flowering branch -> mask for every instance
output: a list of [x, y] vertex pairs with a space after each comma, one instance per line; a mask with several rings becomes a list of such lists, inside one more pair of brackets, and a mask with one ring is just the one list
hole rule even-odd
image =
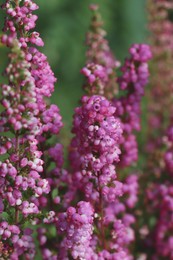
[[[6, 154], [5, 158], [0, 163], [0, 192], [1, 196], [0, 203], [0, 226], [1, 248], [1, 256], [16, 259], [22, 255], [29, 259], [33, 259], [35, 255], [35, 246], [31, 235], [33, 230], [25, 228], [25, 223], [29, 222], [30, 224], [33, 219], [37, 220], [42, 216], [41, 207], [37, 202], [42, 194], [47, 194], [50, 190], [48, 180], [41, 177], [44, 162], [41, 158], [43, 152], [38, 148], [45, 132], [49, 131], [52, 126], [53, 130], [56, 134], [62, 124], [58, 108], [53, 105], [49, 107], [46, 102], [45, 97], [50, 97], [54, 87], [55, 79], [45, 56], [32, 45], [43, 46], [43, 42], [38, 33], [30, 31], [34, 29], [37, 16], [31, 13], [39, 8], [35, 3], [29, 0], [12, 2], [8, 0], [2, 7], [6, 12], [7, 17], [5, 21], [4, 33], [1, 38], [2, 43], [9, 48], [9, 63], [5, 73], [8, 79], [8, 83], [2, 85], [2, 98], [1, 102], [4, 108], [0, 116], [0, 129], [2, 134], [0, 145], [0, 155]], [[56, 126], [53, 126], [54, 118], [56, 118]]]

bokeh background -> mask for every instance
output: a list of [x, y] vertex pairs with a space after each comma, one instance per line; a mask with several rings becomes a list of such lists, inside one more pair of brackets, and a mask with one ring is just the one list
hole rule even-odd
[[[90, 22], [91, 14], [88, 7], [91, 3], [95, 3], [99, 4], [101, 13], [104, 21], [104, 27], [107, 32], [107, 37], [111, 47], [116, 57], [122, 62], [127, 54], [128, 49], [132, 43], [136, 43], [146, 42], [147, 30], [146, 22], [147, 18], [146, 11], [146, 0], [94, 0], [96, 1], [86, 0], [35, 0], [41, 8], [36, 12], [39, 17], [37, 24], [37, 31], [40, 32], [45, 44], [41, 51], [45, 53], [58, 80], [56, 85], [54, 94], [52, 97], [52, 102], [59, 105], [65, 127], [63, 131], [64, 135], [70, 132], [70, 127], [72, 120], [72, 116], [74, 108], [77, 104], [82, 94], [82, 84], [83, 78], [80, 74], [80, 69], [85, 65], [85, 55], [86, 47], [84, 43], [85, 39], [85, 35], [88, 29]], [[3, 71], [7, 62], [6, 51], [1, 45], [0, 50], [0, 72]], [[0, 26], [3, 27], [4, 14], [2, 10], [0, 12]], [[1, 82], [5, 82], [1, 76]], [[4, 0], [0, 0], [1, 5]]]

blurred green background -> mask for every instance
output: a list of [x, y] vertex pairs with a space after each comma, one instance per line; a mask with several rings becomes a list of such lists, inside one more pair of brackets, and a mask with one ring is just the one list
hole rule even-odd
[[[54, 94], [52, 97], [52, 102], [57, 104], [60, 108], [65, 126], [65, 132], [70, 132], [70, 127], [72, 119], [73, 110], [81, 96], [82, 92], [82, 84], [83, 78], [80, 74], [80, 70], [85, 63], [85, 54], [86, 48], [84, 44], [85, 36], [89, 26], [91, 15], [90, 11], [88, 9], [89, 4], [93, 3], [97, 3], [100, 5], [100, 9], [104, 22], [104, 26], [107, 32], [107, 37], [111, 47], [116, 57], [122, 61], [127, 54], [128, 49], [131, 44], [134, 43], [146, 42], [146, 36], [147, 32], [146, 25], [146, 0], [97, 0], [93, 1], [87, 0], [50, 0], [46, 1], [40, 0], [36, 1], [41, 8], [36, 12], [39, 17], [37, 24], [37, 31], [40, 32], [45, 44], [41, 51], [45, 53], [58, 80], [56, 85]], [[0, 71], [2, 72], [5, 66], [7, 60], [6, 55], [6, 50], [1, 47], [0, 50]], [[3, 27], [4, 13], [0, 10], [0, 20], [1, 28]], [[0, 0], [1, 4], [6, 1]], [[1, 77], [1, 83], [3, 81]]]

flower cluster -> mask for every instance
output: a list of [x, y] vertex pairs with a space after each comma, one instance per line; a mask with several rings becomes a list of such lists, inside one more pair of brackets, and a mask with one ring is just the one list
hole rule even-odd
[[72, 142], [72, 148], [77, 149], [80, 154], [80, 159], [82, 174], [90, 176], [94, 175], [99, 177], [101, 184], [107, 184], [111, 175], [115, 175], [114, 169], [110, 170], [109, 176], [107, 170], [113, 163], [118, 161], [120, 152], [118, 145], [122, 132], [121, 126], [119, 120], [114, 117], [115, 109], [107, 99], [101, 96], [96, 95], [90, 97], [84, 96], [82, 99], [82, 106], [76, 109], [75, 112], [73, 131], [76, 135]]
[[121, 69], [123, 74], [118, 79], [119, 86], [121, 91], [127, 91], [127, 93], [118, 99], [114, 98], [113, 103], [117, 109], [115, 115], [121, 118], [122, 125], [124, 133], [122, 140], [121, 148], [123, 152], [121, 158], [120, 163], [122, 167], [131, 165], [133, 162], [137, 161], [138, 155], [138, 149], [137, 144], [136, 137], [133, 130], [140, 131], [140, 106], [142, 97], [144, 94], [144, 88], [148, 82], [149, 73], [147, 61], [151, 59], [152, 54], [149, 46], [145, 44], [135, 44], [131, 46], [129, 51], [130, 57], [126, 59], [125, 63]]
[[34, 29], [36, 24], [35, 23], [37, 19], [37, 16], [32, 13], [34, 11], [38, 9], [38, 7], [33, 1], [29, 0], [24, 0], [22, 4], [22, 6], [19, 0], [13, 2], [9, 0], [6, 0], [6, 3], [1, 7], [5, 9], [8, 16], [8, 20], [7, 18], [5, 22], [4, 30], [9, 32], [9, 34], [7, 35], [3, 35], [2, 40], [2, 42], [8, 46], [12, 45], [13, 44], [13, 40], [17, 38], [19, 39], [19, 43], [22, 48], [27, 48], [29, 42], [30, 43], [34, 44], [38, 46], [43, 46], [44, 44], [41, 38], [40, 37], [39, 33], [34, 31], [29, 34], [30, 30]]
[[[0, 222], [0, 235], [2, 240], [0, 243], [0, 256], [3, 257], [14, 260], [19, 258], [20, 256], [24, 255], [29, 259], [33, 259], [35, 255], [35, 246], [32, 236], [31, 238], [32, 230], [28, 228], [27, 228], [23, 230], [22, 235], [18, 226], [16, 225], [9, 225], [7, 221], [4, 221]], [[10, 243], [6, 244], [5, 245], [4, 241], [10, 241]], [[14, 252], [13, 248], [14, 246], [15, 250]]]
[[[135, 221], [135, 217], [129, 212], [134, 208], [137, 201], [138, 187], [138, 179], [135, 173], [124, 178], [120, 177], [122, 181], [117, 180], [117, 175], [115, 167], [117, 163], [123, 166], [128, 166], [137, 160], [137, 155], [138, 149], [135, 135], [133, 132], [140, 129], [140, 105], [141, 99], [144, 93], [144, 88], [148, 81], [149, 72], [147, 62], [151, 57], [151, 52], [149, 46], [144, 44], [135, 44], [130, 49], [130, 58], [126, 59], [124, 66], [122, 68], [123, 75], [117, 79], [113, 69], [118, 62], [111, 56], [112, 63], [107, 61], [106, 51], [110, 51], [107, 41], [104, 39], [101, 24], [98, 19], [97, 6], [91, 6], [94, 12], [90, 31], [87, 36], [87, 43], [88, 47], [87, 56], [87, 65], [80, 71], [86, 76], [85, 88], [90, 96], [84, 96], [82, 99], [82, 106], [76, 109], [74, 118], [72, 131], [76, 136], [72, 139], [70, 156], [73, 175], [72, 179], [76, 187], [76, 192], [80, 191], [94, 206], [95, 212], [99, 214], [99, 218], [95, 222], [95, 226], [101, 231], [92, 238], [94, 246], [90, 252], [90, 258], [97, 259], [133, 259], [128, 249], [129, 244], [134, 241], [135, 235], [132, 226]], [[114, 95], [114, 91], [111, 92], [111, 88], [106, 92], [108, 84], [117, 91], [115, 86], [118, 82], [121, 91], [126, 92], [122, 97], [111, 99]], [[104, 233], [108, 232], [113, 235], [108, 239]], [[125, 199], [121, 201], [121, 195], [125, 195]], [[105, 250], [97, 250], [100, 245]], [[106, 100], [104, 96], [107, 96], [110, 100]]]
[[[26, 230], [22, 226], [25, 222], [35, 218], [39, 218], [41, 211], [39, 200], [43, 194], [48, 194], [50, 190], [49, 181], [41, 176], [44, 170], [43, 151], [39, 143], [45, 140], [47, 132], [57, 134], [62, 126], [61, 117], [59, 114], [59, 109], [54, 105], [48, 106], [45, 97], [50, 97], [54, 89], [54, 84], [56, 80], [45, 55], [38, 51], [33, 45], [42, 46], [43, 42], [38, 33], [30, 31], [34, 29], [37, 16], [31, 13], [39, 7], [33, 2], [28, 0], [22, 1], [8, 1], [2, 6], [6, 13], [7, 17], [5, 21], [4, 33], [1, 38], [1, 42], [9, 48], [9, 63], [6, 69], [5, 74], [9, 82], [2, 85], [2, 98], [1, 103], [4, 108], [0, 115], [0, 128], [2, 135], [0, 141], [0, 154], [4, 155], [0, 164], [0, 180], [1, 212], [0, 221], [2, 228], [0, 233], [2, 252], [1, 257], [9, 256], [10, 259], [17, 259], [22, 255], [29, 259], [33, 259], [35, 254], [35, 246], [31, 237], [32, 231]], [[10, 219], [10, 223], [4, 221], [4, 211]], [[10, 131], [10, 138], [8, 133]]]
[[86, 197], [95, 203], [99, 200], [99, 196], [103, 196], [104, 199], [114, 201], [116, 197], [122, 195], [122, 184], [116, 180], [116, 170], [114, 164], [118, 162], [120, 153], [119, 146], [119, 141], [122, 134], [122, 131], [120, 123], [118, 119], [114, 117], [115, 109], [107, 99], [101, 96], [96, 95], [90, 97], [84, 96], [82, 99], [82, 106], [77, 108], [76, 107], [73, 126], [73, 132], [75, 136], [72, 141], [71, 148], [71, 164], [74, 175], [73, 180], [84, 193]]
[[[16, 208], [16, 212], [20, 211], [26, 216], [29, 214], [34, 214], [39, 212], [37, 206], [32, 203], [28, 203], [28, 213], [23, 213], [26, 209], [24, 205], [26, 199], [32, 200], [32, 196], [40, 196], [43, 192], [48, 193], [49, 191], [48, 181], [41, 178], [40, 174], [43, 170], [43, 162], [41, 158], [42, 152], [38, 150], [37, 134], [39, 133], [39, 128], [41, 124], [37, 111], [32, 108], [35, 106], [35, 98], [34, 91], [35, 87], [33, 79], [28, 68], [30, 66], [24, 59], [24, 54], [20, 49], [16, 40], [14, 42], [14, 46], [10, 55], [10, 63], [6, 70], [6, 74], [9, 79], [9, 85], [2, 85], [2, 90], [3, 94], [2, 105], [4, 106], [4, 110], [1, 114], [1, 131], [5, 133], [10, 130], [13, 136], [11, 139], [4, 136], [1, 139], [1, 154], [8, 153], [8, 158], [4, 161], [0, 163], [1, 171], [0, 178], [1, 176], [1, 196], [8, 204]], [[13, 70], [13, 77], [11, 77], [11, 70]], [[28, 194], [27, 190], [30, 190], [30, 195]], [[16, 220], [18, 223], [18, 219], [16, 216]]]
[[60, 233], [65, 232], [66, 235], [60, 246], [60, 254], [57, 259], [65, 259], [65, 255], [69, 249], [71, 254], [74, 260], [75, 259], [90, 259], [86, 256], [88, 255], [88, 251], [90, 244], [91, 238], [93, 231], [93, 219], [94, 211], [92, 207], [89, 202], [80, 201], [75, 209], [74, 207], [69, 207], [65, 213], [61, 213], [58, 220], [57, 224], [57, 228]]
[[91, 5], [90, 8], [93, 13], [89, 31], [86, 37], [86, 42], [88, 49], [86, 55], [87, 60], [86, 61], [86, 66], [80, 72], [86, 77], [86, 81], [84, 85], [84, 89], [91, 95], [97, 94], [102, 95], [108, 98], [112, 98], [115, 93], [117, 93], [117, 89], [116, 76], [115, 69], [121, 64], [115, 58], [109, 46], [108, 42], [105, 37], [106, 33], [102, 27], [103, 23], [102, 19], [98, 11], [98, 5]]

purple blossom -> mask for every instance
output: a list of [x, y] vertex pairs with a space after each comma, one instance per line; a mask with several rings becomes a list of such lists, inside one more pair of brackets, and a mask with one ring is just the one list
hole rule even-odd
[[114, 117], [115, 108], [104, 97], [98, 96], [86, 97], [86, 96], [82, 98], [82, 107], [77, 108], [75, 112], [74, 121], [73, 133], [77, 134], [72, 141], [72, 148], [77, 150], [78, 153], [80, 153], [80, 166], [83, 175], [94, 176], [98, 175], [101, 182], [105, 184], [109, 181], [112, 176], [116, 177], [115, 169], [112, 169], [112, 173], [108, 173], [105, 169], [114, 163], [119, 161], [119, 157], [120, 151], [118, 145], [122, 132], [121, 126], [119, 120]]
[[148, 82], [149, 73], [147, 61], [151, 59], [152, 56], [151, 51], [149, 46], [145, 44], [133, 44], [129, 51], [130, 57], [125, 60], [125, 63], [121, 69], [123, 74], [118, 78], [118, 82], [121, 90], [127, 90], [127, 93], [118, 99], [114, 98], [113, 103], [117, 109], [115, 113], [116, 116], [121, 118], [122, 127], [124, 132], [123, 137], [121, 140], [121, 146], [122, 154], [121, 158], [120, 163], [122, 167], [128, 166], [137, 161], [138, 157], [138, 150], [137, 145], [136, 138], [134, 134], [134, 130], [139, 131], [141, 127], [140, 124], [140, 105], [142, 97], [144, 94], [144, 88]]
[[89, 31], [86, 36], [86, 44], [88, 48], [86, 54], [86, 66], [80, 71], [86, 78], [83, 88], [87, 91], [89, 95], [102, 95], [109, 99], [113, 97], [113, 96], [117, 91], [116, 76], [115, 69], [121, 64], [115, 58], [109, 46], [108, 42], [105, 37], [106, 33], [102, 27], [103, 23], [102, 19], [98, 11], [98, 5], [91, 5], [90, 9], [92, 12], [92, 18]]
[[[0, 208], [2, 214], [4, 210], [10, 218], [10, 223], [14, 223], [19, 230], [18, 236], [12, 234], [11, 227], [8, 222], [4, 231], [2, 226], [0, 237], [2, 242], [2, 252], [1, 256], [5, 258], [5, 247], [7, 250], [9, 259], [18, 259], [21, 255], [28, 259], [34, 259], [35, 255], [35, 247], [32, 236], [32, 231], [28, 229], [24, 230], [20, 223], [30, 222], [34, 217], [38, 217], [41, 211], [41, 202], [39, 205], [39, 200], [43, 202], [44, 195], [50, 192], [49, 180], [41, 176], [44, 170], [43, 152], [40, 148], [40, 143], [44, 141], [47, 133], [58, 134], [62, 124], [58, 109], [56, 105], [48, 105], [45, 97], [50, 97], [54, 89], [54, 84], [56, 80], [45, 55], [38, 51], [33, 45], [43, 46], [43, 42], [38, 33], [33, 31], [37, 17], [32, 12], [39, 8], [34, 2], [27, 0], [18, 3], [7, 0], [2, 7], [6, 12], [6, 17], [4, 29], [4, 33], [1, 38], [1, 42], [9, 48], [9, 63], [6, 69], [5, 73], [8, 83], [2, 85], [2, 99], [1, 103], [4, 108], [0, 115], [0, 130], [3, 135], [0, 142], [0, 153], [3, 154], [7, 153], [7, 158], [0, 162], [0, 184], [0, 197], [1, 195]], [[9, 138], [7, 132], [10, 132], [11, 138]]]
[[90, 243], [91, 238], [93, 231], [93, 225], [92, 227], [94, 211], [92, 207], [89, 202], [80, 201], [77, 205], [77, 208], [71, 207], [68, 208], [66, 213], [62, 213], [59, 215], [59, 219], [57, 223], [57, 229], [61, 232], [66, 232], [66, 236], [62, 243], [61, 244], [61, 249], [66, 250], [64, 251], [70, 250], [71, 255], [75, 259], [79, 258], [80, 259], [86, 259], [87, 250], [88, 250]]

